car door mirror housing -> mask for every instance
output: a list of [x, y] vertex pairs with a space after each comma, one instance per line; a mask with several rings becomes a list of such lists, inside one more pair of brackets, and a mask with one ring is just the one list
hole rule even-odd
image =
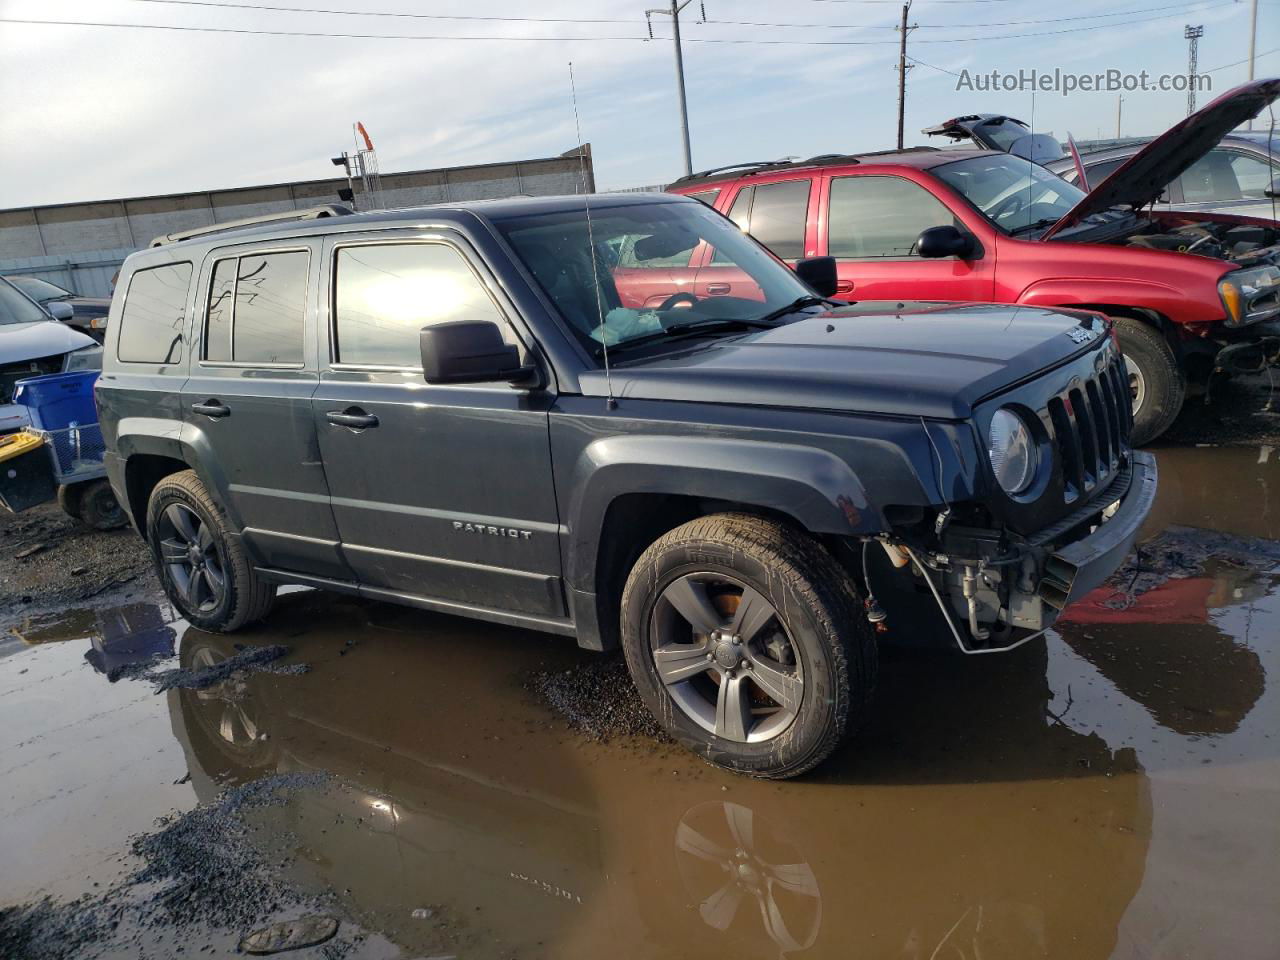
[[828, 298], [834, 296], [837, 290], [837, 264], [833, 256], [803, 258], [796, 263], [795, 271], [798, 276], [821, 297]]
[[513, 382], [528, 380], [537, 368], [521, 365], [517, 348], [505, 342], [498, 326], [491, 321], [455, 321], [425, 327], [420, 332], [421, 360], [425, 382], [435, 384], [458, 384], [503, 381]]
[[975, 248], [974, 237], [952, 225], [942, 225], [928, 228], [921, 232], [916, 243], [916, 251], [921, 258], [943, 258], [953, 256], [963, 259], [971, 259]]
[[44, 304], [46, 310], [54, 320], [65, 322], [72, 319], [74, 315], [74, 309], [70, 304], [58, 301], [54, 301]]

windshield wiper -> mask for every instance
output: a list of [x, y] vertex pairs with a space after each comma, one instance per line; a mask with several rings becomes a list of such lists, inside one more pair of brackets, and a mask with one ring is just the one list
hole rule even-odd
[[1047, 227], [1057, 222], [1059, 218], [1043, 218], [1036, 221], [1010, 230], [1009, 235], [1014, 236], [1023, 233]]
[[[759, 328], [771, 328], [777, 325], [764, 319], [718, 318], [707, 318], [700, 320], [674, 323], [656, 331], [609, 345], [610, 350], [616, 351], [683, 336], [732, 330]], [[603, 346], [594, 350], [597, 357], [603, 356]]]
[[812, 295], [804, 295], [787, 305], [764, 315], [750, 322], [771, 326], [779, 319], [788, 314], [808, 306], [825, 305], [833, 302], [826, 299]]

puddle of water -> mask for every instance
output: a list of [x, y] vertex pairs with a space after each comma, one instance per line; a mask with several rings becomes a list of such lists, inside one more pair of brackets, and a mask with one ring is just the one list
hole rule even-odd
[[[1280, 577], [1212, 559], [1187, 577], [1181, 572], [1123, 611], [1085, 613], [1040, 644], [997, 658], [968, 658], [886, 649], [870, 725], [809, 779], [779, 785], [733, 778], [672, 747], [641, 741], [585, 743], [523, 689], [533, 671], [570, 668], [592, 657], [555, 638], [317, 593], [287, 596], [266, 625], [229, 639], [127, 613], [121, 642], [46, 644], [0, 660], [0, 716], [6, 772], [0, 810], [1, 902], [15, 902], [41, 888], [73, 891], [84, 861], [103, 860], [154, 815], [270, 774], [326, 771], [337, 779], [253, 815], [264, 836], [292, 835], [297, 855], [288, 872], [303, 889], [334, 891], [348, 915], [410, 956], [597, 958], [618, 953], [664, 956], [983, 958], [1201, 956], [1271, 959], [1280, 935], [1274, 898], [1280, 876], [1279, 693], [1267, 680], [1280, 666]], [[1162, 489], [1151, 534], [1165, 524], [1275, 538], [1278, 464], [1227, 449], [1160, 451]], [[150, 684], [108, 681], [114, 660], [155, 648], [158, 630], [174, 630], [179, 666], [206, 667], [236, 654], [236, 643], [288, 645], [312, 670], [303, 676], [240, 675], [205, 689], [152, 694]]]

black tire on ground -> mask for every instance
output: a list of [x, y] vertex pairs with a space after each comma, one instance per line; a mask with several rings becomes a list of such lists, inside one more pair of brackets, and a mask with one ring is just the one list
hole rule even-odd
[[117, 529], [126, 525], [128, 521], [106, 479], [98, 479], [80, 485], [77, 508], [79, 518], [93, 529], [105, 531]]
[[[868, 707], [875, 684], [877, 653], [875, 639], [850, 576], [820, 544], [801, 531], [767, 519], [741, 514], [721, 514], [693, 520], [659, 538], [640, 557], [628, 577], [621, 603], [622, 643], [630, 672], [646, 705], [672, 737], [713, 764], [755, 777], [780, 779], [801, 775], [827, 758], [847, 733], [858, 727]], [[704, 596], [721, 589], [749, 588], [773, 606], [767, 636], [786, 639], [782, 660], [797, 663], [802, 681], [798, 704], [788, 725], [760, 742], [719, 736], [719, 714], [714, 718], [714, 731], [699, 723], [678, 700], [657, 671], [654, 649], [670, 611], [660, 605], [668, 588], [689, 577], [709, 577]], [[745, 661], [727, 675], [749, 678], [751, 706], [758, 708], [763, 687], [754, 686], [762, 661], [745, 667]], [[715, 679], [715, 686], [704, 686], [710, 697], [723, 696], [724, 674], [708, 673], [689, 680], [692, 685]], [[676, 619], [691, 641], [698, 644], [699, 629]], [[715, 612], [728, 618], [740, 605], [740, 599]], [[763, 724], [754, 711], [749, 709], [751, 725]]]
[[1157, 438], [1171, 426], [1181, 410], [1186, 396], [1187, 386], [1186, 377], [1162, 332], [1148, 323], [1128, 317], [1115, 318], [1121, 349], [1126, 361], [1134, 406], [1134, 426], [1131, 441], [1134, 446], [1142, 446]]
[[[224, 515], [193, 471], [188, 470], [165, 476], [152, 491], [147, 508], [147, 537], [159, 577], [167, 596], [192, 625], [214, 632], [232, 632], [265, 616], [274, 601], [276, 587], [258, 576], [238, 539], [229, 536], [229, 526]], [[171, 568], [161, 560], [161, 517], [174, 503], [192, 511], [211, 534], [213, 551], [223, 573], [224, 587], [210, 610], [193, 607], [176, 583]]]
[[68, 515], [76, 519], [81, 519], [81, 495], [84, 487], [80, 484], [65, 484], [58, 487], [57, 498], [60, 508]]

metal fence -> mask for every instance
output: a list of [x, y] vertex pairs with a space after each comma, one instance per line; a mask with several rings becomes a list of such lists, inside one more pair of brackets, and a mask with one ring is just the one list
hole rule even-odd
[[126, 257], [133, 252], [132, 247], [81, 253], [71, 257], [61, 256], [49, 256], [0, 260], [0, 276], [21, 275], [37, 277], [69, 290], [80, 296], [111, 297], [113, 288], [112, 280]]

